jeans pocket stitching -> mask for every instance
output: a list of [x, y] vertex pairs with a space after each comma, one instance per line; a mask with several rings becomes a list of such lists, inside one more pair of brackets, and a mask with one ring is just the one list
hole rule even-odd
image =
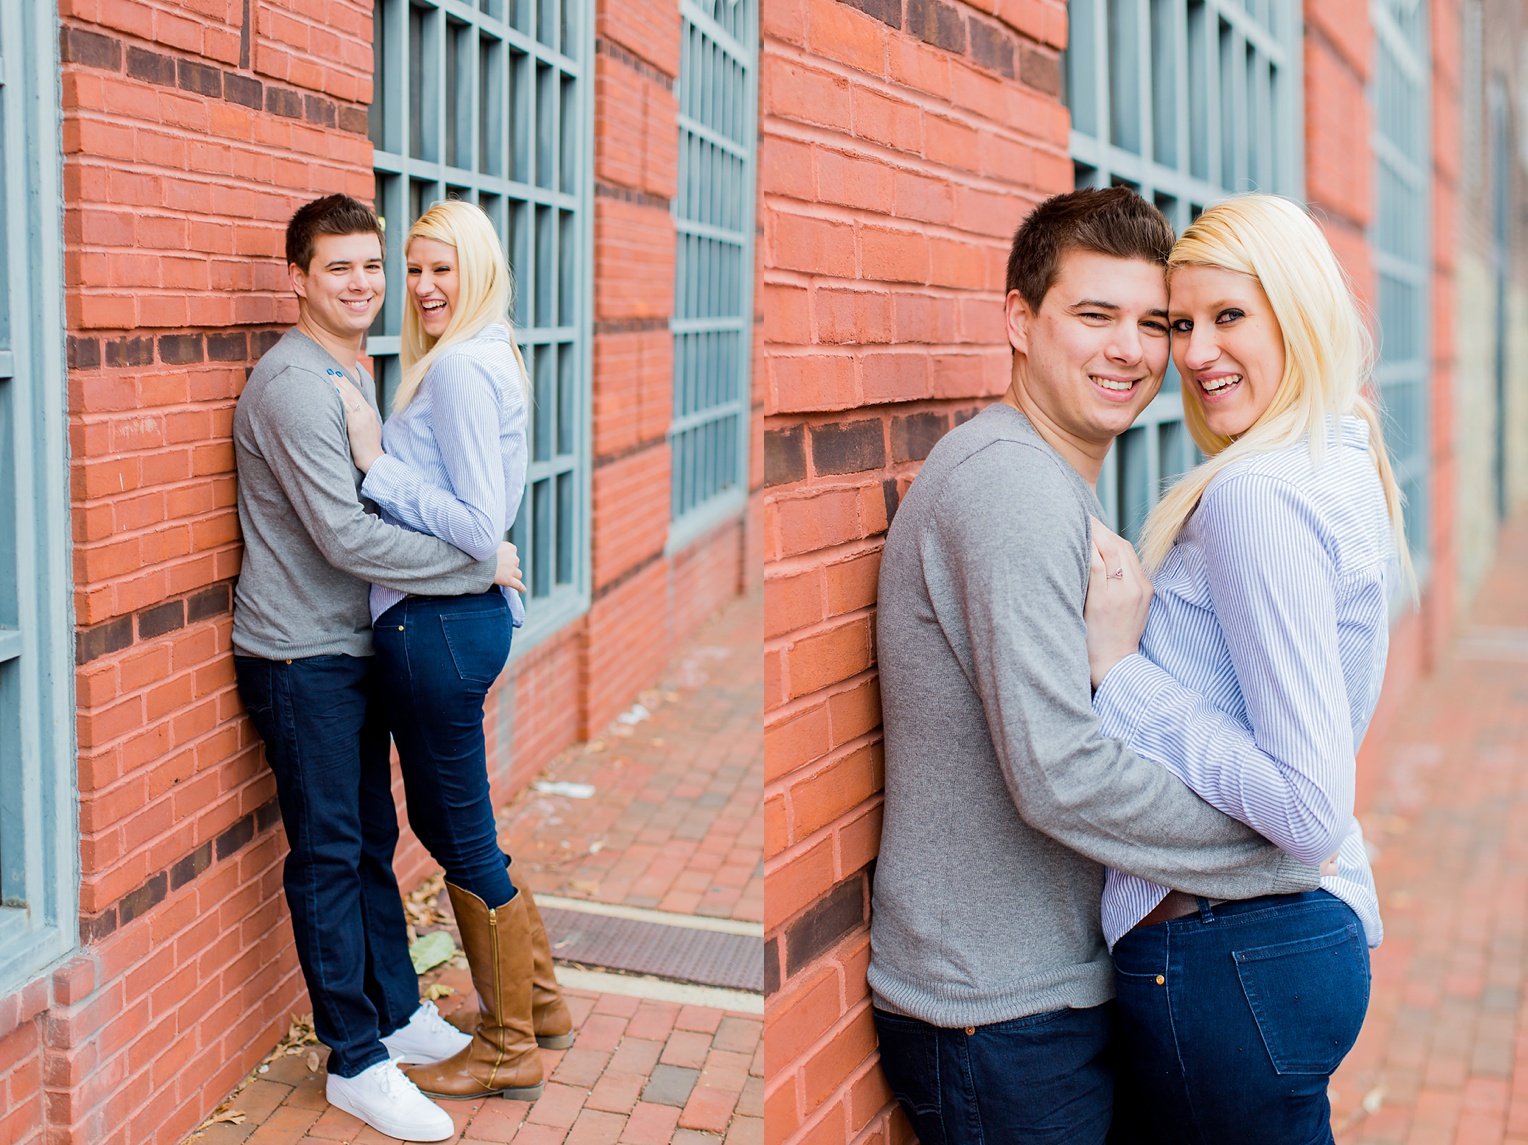
[[[1331, 1050], [1317, 1064], [1314, 1054], [1290, 1049], [1279, 1034], [1276, 1015], [1271, 1010], [1272, 1000], [1258, 984], [1264, 965], [1284, 958], [1306, 954], [1313, 954], [1343, 946], [1351, 946], [1360, 942], [1357, 924], [1350, 922], [1338, 930], [1297, 940], [1232, 952], [1239, 983], [1275, 1073], [1281, 1076], [1331, 1074], [1350, 1050], [1358, 1032], [1345, 1046], [1334, 1042]], [[1358, 1026], [1362, 1026], [1362, 1014], [1366, 1012], [1368, 991], [1366, 980]]]
[[483, 686], [492, 685], [503, 669], [503, 663], [489, 676], [485, 677], [479, 673], [470, 673], [464, 669], [464, 662], [469, 658], [467, 650], [458, 648], [459, 635], [453, 638], [453, 630], [459, 633], [466, 624], [493, 622], [502, 619], [507, 626], [507, 615], [496, 612], [461, 616], [439, 615], [443, 640], [459, 678], [465, 683]]

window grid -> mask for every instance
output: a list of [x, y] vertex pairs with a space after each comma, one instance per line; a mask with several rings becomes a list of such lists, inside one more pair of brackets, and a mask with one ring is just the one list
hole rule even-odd
[[678, 546], [743, 507], [746, 498], [752, 329], [756, 48], [756, 0], [681, 0], [681, 59], [678, 84], [679, 178], [673, 209], [677, 244], [674, 318], [674, 405], [669, 437], [672, 453], [670, 549]]
[[402, 240], [409, 226], [435, 201], [456, 197], [482, 206], [502, 239], [516, 282], [512, 315], [530, 380], [529, 459], [525, 496], [509, 535], [519, 550], [531, 607], [516, 650], [520, 652], [588, 606], [588, 409], [589, 219], [587, 178], [589, 143], [585, 78], [592, 16], [586, 0], [376, 0], [374, 42], [375, 94], [370, 116], [378, 210], [390, 235], [385, 268], [392, 288], [368, 341], [384, 410], [389, 407], [401, 376], [398, 338], [406, 296]]
[[2, 4], [0, 8], [0, 309], [0, 995], [6, 994], [76, 944], [78, 914], [78, 823], [73, 710], [73, 644], [66, 474], [66, 401], [63, 382], [62, 243], [56, 17], [51, 6]]
[[1419, 576], [1426, 576], [1430, 546], [1430, 489], [1428, 451], [1430, 420], [1428, 319], [1430, 146], [1427, 11], [1423, 0], [1374, 0], [1370, 8], [1375, 37], [1375, 63], [1369, 98], [1374, 111], [1375, 217], [1369, 235], [1377, 278], [1379, 342], [1379, 361], [1375, 376], [1385, 416], [1387, 445], [1407, 507], [1408, 540]]
[[[1300, 25], [1297, 7], [1281, 0], [1071, 0], [1065, 93], [1072, 116], [1071, 148], [1077, 187], [1127, 185], [1158, 205], [1179, 233], [1209, 205], [1235, 192], [1260, 190], [1296, 196], [1304, 189], [1300, 147]], [[1102, 504], [1122, 533], [1133, 541], [1164, 487], [1200, 457], [1183, 423], [1179, 378], [1170, 364], [1161, 392], [1110, 452], [1097, 487]]]

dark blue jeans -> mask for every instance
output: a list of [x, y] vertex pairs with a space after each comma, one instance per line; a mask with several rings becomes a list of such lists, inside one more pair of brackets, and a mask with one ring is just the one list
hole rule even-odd
[[1120, 1029], [1118, 1100], [1143, 1141], [1177, 1145], [1216, 1145], [1230, 1141], [1252, 1145], [1331, 1145], [1328, 1079], [1355, 1042], [1367, 1009], [1370, 979], [1369, 956], [1360, 920], [1342, 900], [1320, 890], [1207, 906], [1197, 914], [1127, 933], [1114, 947]]
[[936, 1027], [915, 1019], [874, 1011], [882, 1071], [922, 1145], [1102, 1145], [1109, 1137], [1114, 1087], [1110, 1056], [1114, 1021], [1112, 1004], [1084, 1009], [1065, 1009], [968, 1029]]
[[379, 1039], [407, 1022], [419, 1003], [418, 982], [408, 957], [406, 925], [392, 863], [399, 832], [391, 790], [388, 733], [371, 658], [330, 655], [284, 661], [235, 656], [239, 694], [266, 746], [266, 759], [276, 779], [278, 800], [289, 848], [283, 879], [300, 965], [308, 987], [317, 1037], [331, 1049], [328, 1070], [347, 1078], [388, 1057]]
[[496, 589], [483, 594], [459, 597], [408, 597], [387, 610], [374, 624], [374, 642], [382, 693], [385, 697], [402, 770], [410, 824], [451, 883], [478, 896], [491, 908], [506, 903], [515, 893], [505, 868], [508, 860], [499, 847], [487, 772], [482, 712], [487, 691], [504, 667], [509, 653], [512, 629], [506, 597]]

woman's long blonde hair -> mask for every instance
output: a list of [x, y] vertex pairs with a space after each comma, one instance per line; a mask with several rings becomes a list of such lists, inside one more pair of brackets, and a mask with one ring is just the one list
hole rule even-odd
[[517, 345], [509, 315], [512, 292], [512, 278], [499, 238], [486, 214], [474, 204], [459, 200], [447, 200], [434, 203], [411, 227], [404, 244], [404, 255], [415, 238], [425, 238], [455, 247], [456, 252], [459, 292], [450, 322], [437, 340], [424, 332], [416, 306], [409, 300], [404, 307], [400, 344], [400, 358], [403, 374], [391, 407], [394, 413], [406, 408], [432, 364], [451, 346], [470, 338], [492, 324], [502, 324], [509, 333], [515, 358], [520, 370], [522, 387], [529, 377]]
[[1181, 266], [1211, 267], [1247, 275], [1261, 283], [1282, 333], [1285, 361], [1284, 373], [1270, 405], [1249, 429], [1234, 439], [1210, 433], [1200, 402], [1186, 394], [1183, 404], [1187, 429], [1208, 460], [1184, 475], [1159, 501], [1147, 518], [1141, 539], [1142, 559], [1148, 571], [1160, 568], [1179, 533], [1214, 477], [1239, 457], [1285, 448], [1307, 438], [1314, 462], [1320, 464], [1326, 446], [1328, 418], [1355, 414], [1369, 425], [1369, 452], [1381, 479], [1406, 585], [1414, 588], [1415, 580], [1405, 537], [1402, 496], [1387, 455], [1377, 408], [1366, 394], [1374, 362], [1373, 345], [1348, 280], [1316, 222], [1295, 202], [1269, 194], [1249, 194], [1231, 198], [1205, 211], [1177, 240], [1168, 259], [1168, 278]]

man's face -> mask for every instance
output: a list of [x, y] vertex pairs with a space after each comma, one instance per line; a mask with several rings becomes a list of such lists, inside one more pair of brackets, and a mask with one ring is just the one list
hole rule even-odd
[[1159, 390], [1168, 360], [1167, 288], [1163, 268], [1145, 260], [1117, 258], [1089, 251], [1070, 251], [1063, 255], [1059, 275], [1035, 313], [1015, 290], [1007, 298], [1009, 343], [1026, 358], [1021, 365], [1023, 389], [1039, 417], [1083, 451], [1100, 457], [1115, 437], [1126, 430]]
[[370, 328], [381, 306], [385, 293], [385, 281], [380, 240], [372, 232], [344, 235], [320, 235], [315, 240], [312, 260], [306, 271], [294, 264], [289, 265], [292, 288], [299, 297], [307, 320], [343, 341], [358, 338]]

